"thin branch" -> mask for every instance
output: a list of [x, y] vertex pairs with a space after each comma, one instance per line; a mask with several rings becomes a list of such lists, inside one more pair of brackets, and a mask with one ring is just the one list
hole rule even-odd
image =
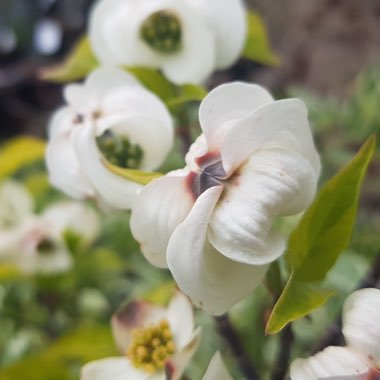
[[242, 343], [239, 336], [231, 322], [227, 313], [223, 315], [215, 318], [218, 330], [228, 344], [234, 355], [235, 360], [240, 370], [247, 380], [259, 380], [260, 378], [252, 362], [245, 351]]
[[288, 324], [281, 333], [280, 338], [280, 344], [279, 351], [276, 363], [274, 370], [272, 374], [271, 380], [282, 380], [284, 379], [288, 369], [291, 356], [291, 346], [294, 340], [294, 336], [291, 324]]

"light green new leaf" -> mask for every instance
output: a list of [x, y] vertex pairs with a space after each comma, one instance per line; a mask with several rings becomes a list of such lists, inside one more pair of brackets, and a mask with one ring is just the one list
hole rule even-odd
[[54, 82], [64, 83], [81, 79], [87, 76], [92, 71], [98, 67], [99, 65], [92, 51], [89, 41], [87, 37], [82, 37], [76, 44], [63, 63], [53, 67], [43, 69], [40, 73], [41, 79]]
[[151, 302], [158, 305], [162, 305], [167, 306], [174, 295], [176, 290], [176, 285], [174, 281], [170, 280], [168, 280], [152, 290], [142, 296], [143, 299]]
[[122, 168], [112, 164], [105, 160], [103, 162], [106, 167], [112, 172], [131, 181], [138, 183], [142, 185], [146, 185], [154, 179], [161, 177], [163, 174], [156, 172], [146, 172], [139, 170], [134, 169]]
[[45, 141], [40, 139], [24, 136], [25, 137], [20, 137], [10, 140], [0, 148], [0, 179], [11, 175], [18, 170], [36, 160], [44, 157], [45, 151]]
[[0, 380], [14, 380], [18, 379], [39, 380], [43, 379], [48, 380], [73, 380], [79, 378], [79, 370], [82, 365], [91, 360], [118, 355], [115, 344], [111, 335], [111, 330], [109, 327], [97, 326], [91, 327], [84, 327], [63, 338], [43, 352], [39, 354], [34, 355], [0, 371]]
[[201, 101], [208, 94], [205, 88], [201, 86], [190, 84], [186, 84], [181, 86], [177, 86], [170, 82], [159, 70], [143, 67], [127, 67], [126, 69], [140, 81], [142, 85], [162, 99], [170, 109], [172, 109], [191, 101]]
[[159, 97], [165, 102], [169, 99], [173, 98], [176, 94], [176, 86], [169, 81], [160, 71], [154, 69], [142, 67], [129, 67], [124, 68], [137, 78], [143, 86], [154, 93]]
[[260, 16], [256, 12], [249, 11], [247, 14], [247, 18], [248, 30], [247, 37], [244, 49], [242, 55], [242, 57], [264, 65], [271, 66], [278, 66], [281, 62], [279, 56], [272, 50], [268, 36], [268, 32], [264, 23]]
[[183, 105], [188, 102], [197, 101], [202, 101], [207, 94], [207, 90], [203, 87], [198, 85], [186, 84], [181, 86], [178, 91], [177, 96], [171, 98], [166, 101], [167, 106], [171, 109], [174, 109]]
[[321, 305], [334, 293], [321, 289], [319, 283], [323, 280], [338, 258], [340, 253], [348, 246], [355, 220], [361, 184], [375, 148], [376, 140], [373, 135], [363, 146], [353, 159], [344, 166], [332, 179], [328, 181], [319, 193], [313, 203], [305, 213], [299, 224], [290, 237], [287, 254], [287, 261], [291, 271], [291, 275], [278, 301], [274, 307], [265, 331], [270, 334], [277, 333], [290, 322], [304, 316]]

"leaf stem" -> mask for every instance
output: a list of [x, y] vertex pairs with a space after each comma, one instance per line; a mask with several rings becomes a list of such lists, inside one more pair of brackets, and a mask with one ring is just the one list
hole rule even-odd
[[215, 318], [218, 330], [228, 344], [233, 354], [238, 367], [247, 380], [259, 380], [260, 378], [252, 362], [245, 351], [242, 343], [238, 334], [230, 320], [228, 313], [223, 315]]

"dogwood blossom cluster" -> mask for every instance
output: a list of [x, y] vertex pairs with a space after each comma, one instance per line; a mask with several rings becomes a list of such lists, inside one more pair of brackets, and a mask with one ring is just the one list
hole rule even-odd
[[96, 4], [90, 17], [89, 37], [93, 51], [102, 64], [109, 64], [123, 66], [145, 66], [161, 69], [171, 81], [178, 84], [185, 83], [202, 83], [215, 69], [224, 69], [232, 65], [239, 57], [243, 48], [247, 31], [245, 9], [241, 0], [168, 0], [146, 1], [122, 0], [101, 0]]
[[379, 323], [380, 313], [380, 289], [366, 288], [355, 292], [348, 297], [344, 305], [343, 314], [343, 332], [347, 345], [343, 347], [330, 346], [313, 356], [305, 359], [296, 359], [292, 364], [290, 370], [290, 376], [292, 380], [325, 380], [329, 379], [372, 380], [378, 379], [380, 375], [380, 327]]
[[198, 346], [201, 335], [200, 329], [194, 330], [194, 322], [192, 306], [187, 298], [178, 292], [172, 299], [167, 308], [162, 307], [143, 300], [137, 300], [133, 301], [117, 312], [112, 319], [112, 327], [115, 340], [123, 356], [101, 359], [87, 364], [82, 368], [81, 380], [149, 380], [179, 380], [185, 368]]
[[0, 195], [0, 261], [15, 265], [22, 271], [26, 273], [50, 274], [62, 272], [69, 270], [73, 264], [71, 255], [65, 243], [63, 233], [68, 230], [79, 236], [85, 244], [91, 243], [98, 234], [99, 226], [98, 216], [93, 210], [83, 204], [69, 201], [61, 201], [45, 209], [42, 214], [34, 214], [34, 202], [28, 191], [20, 183], [13, 181], [8, 181], [1, 184]]
[[309, 205], [314, 196], [320, 169], [319, 157], [314, 145], [307, 117], [307, 110], [303, 102], [297, 99], [275, 101], [265, 89], [255, 85], [240, 83], [232, 83], [220, 86], [209, 93], [200, 106], [199, 117], [203, 133], [190, 148], [186, 158], [186, 167], [153, 181], [141, 190], [132, 208], [131, 229], [147, 259], [156, 266], [169, 268], [180, 289], [191, 298], [195, 305], [212, 314], [222, 314], [251, 292], [261, 281], [269, 264], [284, 252], [285, 240], [275, 226], [276, 218], [301, 212]]
[[55, 113], [49, 126], [49, 141], [47, 149], [46, 160], [51, 183], [72, 197], [79, 199], [93, 198], [110, 207], [118, 209], [129, 209], [141, 185], [115, 174], [107, 167], [106, 163], [122, 168], [150, 171], [160, 166], [171, 148], [173, 140], [173, 124], [171, 116], [162, 102], [153, 94], [140, 85], [134, 77], [122, 70], [103, 67], [91, 73], [84, 84], [71, 84], [65, 87], [64, 94], [67, 105]]

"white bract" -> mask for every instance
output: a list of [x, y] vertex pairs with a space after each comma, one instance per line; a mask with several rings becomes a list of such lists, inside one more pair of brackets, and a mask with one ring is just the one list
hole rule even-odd
[[200, 107], [200, 121], [203, 133], [191, 147], [186, 157], [187, 167], [153, 181], [141, 191], [132, 210], [131, 227], [135, 238], [140, 242], [142, 251], [152, 264], [162, 267], [169, 267], [181, 290], [191, 298], [194, 304], [212, 314], [221, 314], [250, 293], [262, 280], [268, 264], [279, 257], [285, 249], [285, 240], [275, 228], [274, 223], [277, 217], [299, 213], [309, 205], [314, 196], [320, 168], [319, 157], [315, 149], [307, 117], [307, 110], [303, 102], [297, 99], [274, 101], [268, 92], [259, 86], [241, 83], [234, 83], [219, 86], [205, 98]]
[[80, 380], [178, 380], [195, 351], [200, 341], [200, 329], [194, 330], [194, 324], [192, 306], [186, 297], [178, 292], [172, 299], [167, 308], [155, 305], [146, 301], [133, 301], [113, 316], [112, 321], [113, 333], [119, 348], [124, 356], [103, 359], [88, 363], [82, 368]]
[[313, 356], [305, 359], [297, 359], [291, 364], [290, 373], [291, 380], [374, 380], [379, 378], [380, 374], [380, 289], [366, 288], [355, 292], [348, 297], [345, 303], [343, 311], [343, 332], [347, 345], [343, 347], [330, 346]]
[[233, 380], [233, 379], [226, 368], [222, 358], [219, 352], [216, 352], [213, 356], [210, 362], [206, 372], [202, 379], [203, 380]]
[[168, 78], [175, 83], [202, 83], [215, 69], [224, 69], [232, 65], [238, 58], [243, 48], [246, 37], [246, 18], [244, 6], [241, 0], [141, 0], [99, 0], [92, 12], [90, 18], [89, 38], [96, 57], [104, 64], [135, 66], [144, 66], [161, 69]]
[[[99, 227], [98, 215], [91, 209], [78, 202], [62, 202], [54, 204], [39, 215], [33, 213], [34, 202], [30, 195], [22, 185], [11, 181], [4, 183], [0, 190], [0, 201], [2, 209], [0, 221], [0, 261], [15, 265], [22, 271], [26, 273], [52, 274], [69, 270], [72, 265], [72, 259], [64, 241], [63, 234], [66, 230], [72, 231], [86, 244], [91, 243], [97, 235]], [[12, 195], [7, 191], [12, 190]]]
[[173, 122], [164, 104], [153, 94], [141, 86], [134, 77], [124, 71], [112, 68], [101, 68], [90, 75], [84, 84], [72, 84], [65, 87], [64, 95], [68, 105], [57, 112], [51, 120], [46, 158], [49, 175], [52, 184], [72, 197], [80, 199], [95, 198], [109, 206], [119, 209], [129, 209], [137, 192], [142, 186], [115, 174], [105, 165], [105, 161], [118, 167], [148, 171], [154, 170], [162, 164], [172, 145], [173, 139]]

